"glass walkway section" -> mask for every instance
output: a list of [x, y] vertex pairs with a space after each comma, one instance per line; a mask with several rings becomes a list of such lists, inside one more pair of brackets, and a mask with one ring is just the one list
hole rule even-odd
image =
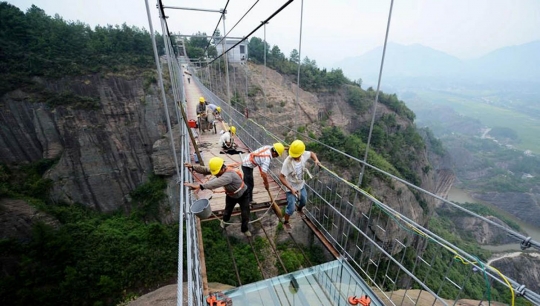
[[286, 274], [262, 281], [249, 284], [223, 292], [223, 294], [232, 300], [232, 304], [236, 306], [258, 306], [291, 305], [305, 306], [312, 305], [350, 305], [348, 301], [349, 297], [367, 295], [371, 298], [371, 306], [385, 305], [376, 299], [376, 295], [364, 282], [346, 261], [339, 259], [327, 263]]

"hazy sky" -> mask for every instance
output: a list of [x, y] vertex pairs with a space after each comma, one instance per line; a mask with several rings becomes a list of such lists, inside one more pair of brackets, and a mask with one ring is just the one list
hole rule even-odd
[[[478, 57], [501, 47], [521, 44], [540, 39], [540, 0], [395, 0], [389, 36], [390, 41], [407, 45], [418, 43], [447, 53], [463, 59]], [[360, 55], [383, 44], [390, 4], [390, 0], [304, 0], [304, 7], [302, 41], [302, 59], [306, 56], [317, 61], [319, 67], [332, 67], [334, 63], [344, 58]], [[148, 29], [149, 25], [144, 0], [7, 0], [25, 11], [33, 4], [45, 10], [48, 15], [58, 14], [66, 20], [79, 20], [92, 26], [125, 23]], [[267, 24], [266, 37], [270, 45], [278, 45], [287, 57], [292, 49], [299, 49], [300, 15], [302, 0], [296, 0]], [[211, 34], [220, 18], [218, 13], [168, 9], [165, 13], [169, 16], [168, 21], [170, 31], [191, 34], [199, 31]], [[260, 0], [254, 8], [232, 32], [229, 36], [244, 37], [286, 2], [285, 0]], [[227, 32], [257, 0], [230, 0], [226, 17]], [[193, 8], [220, 9], [225, 7], [227, 0], [199, 0], [195, 1], [163, 0], [164, 5]], [[149, 0], [154, 29], [161, 32], [155, 1]], [[252, 36], [264, 37], [263, 27]], [[223, 34], [223, 23], [218, 27]]]

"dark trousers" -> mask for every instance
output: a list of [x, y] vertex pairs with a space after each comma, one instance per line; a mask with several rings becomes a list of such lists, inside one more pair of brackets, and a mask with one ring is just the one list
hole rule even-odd
[[233, 210], [236, 204], [240, 204], [241, 214], [241, 232], [245, 232], [248, 231], [248, 226], [250, 215], [250, 211], [248, 193], [246, 190], [243, 195], [239, 198], [233, 198], [227, 195], [226, 198], [226, 204], [225, 209], [223, 215], [223, 221], [229, 222]]
[[253, 172], [253, 168], [242, 166], [242, 171], [244, 175], [244, 176], [243, 180], [247, 187], [248, 199], [248, 203], [252, 201], [253, 199], [253, 195], [254, 183]]

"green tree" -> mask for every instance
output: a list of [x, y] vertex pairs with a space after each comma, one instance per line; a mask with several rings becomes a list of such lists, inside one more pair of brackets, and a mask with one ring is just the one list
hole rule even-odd
[[290, 54], [290, 56], [289, 58], [291, 62], [298, 64], [300, 63], [300, 56], [297, 50], [295, 49], [293, 49]]
[[268, 54], [270, 47], [270, 46], [261, 39], [257, 37], [252, 37], [249, 42], [248, 46], [249, 54], [250, 59], [257, 63], [264, 63], [265, 45], [266, 43], [266, 51]]

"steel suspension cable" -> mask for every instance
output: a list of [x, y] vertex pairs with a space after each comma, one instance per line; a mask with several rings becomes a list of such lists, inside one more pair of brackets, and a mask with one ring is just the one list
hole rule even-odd
[[220, 55], [214, 59], [209, 63], [211, 63], [222, 57], [224, 55], [251, 36], [254, 33], [261, 27], [266, 23], [267, 23], [278, 14], [291, 3], [295, 0], [289, 0], [281, 7], [277, 10], [269, 17], [247, 35], [245, 36], [239, 41]]
[[288, 272], [282, 260], [277, 251], [277, 249], [272, 240], [266, 231], [264, 226], [260, 220], [259, 223], [271, 247], [282, 267], [284, 272], [287, 273], [289, 273]]
[[248, 10], [237, 22], [222, 38], [216, 45], [217, 45], [222, 42], [221, 41], [227, 37], [228, 37], [229, 34], [242, 20], [254, 7], [260, 0], [257, 0]]
[[[150, 32], [152, 40], [152, 45], [154, 53], [155, 62], [158, 73], [159, 86], [160, 86], [162, 94], [162, 102], [163, 100], [166, 115], [167, 125], [171, 135], [171, 144], [174, 156], [175, 164], [178, 165], [177, 156], [174, 143], [174, 139], [168, 111], [168, 107], [166, 98], [165, 89], [163, 83], [163, 77], [157, 49], [153, 27], [152, 20], [149, 7], [148, 0], [145, 0], [146, 9]], [[182, 267], [183, 263], [182, 254], [182, 250], [181, 246], [184, 244], [179, 244], [178, 273], [178, 285], [183, 283], [182, 277], [183, 271]], [[179, 285], [177, 295], [179, 297], [183, 297], [183, 286]], [[177, 177], [181, 178], [180, 174], [180, 170], [178, 166], [176, 166]], [[183, 237], [181, 232], [179, 232], [179, 242], [181, 242]], [[184, 220], [180, 214], [180, 224]], [[182, 226], [179, 227], [182, 229]]]
[[[306, 133], [298, 133], [311, 141], [321, 145], [331, 150], [357, 162], [385, 175], [397, 180], [404, 184], [439, 200], [449, 205], [486, 222], [506, 232], [509, 236], [519, 239], [523, 249], [533, 247], [540, 250], [540, 243], [534, 240], [530, 237], [527, 237], [517, 232], [507, 228], [497, 223], [471, 211], [463, 207], [428, 191], [392, 174], [384, 170], [378, 168], [368, 163], [349, 154], [339, 150], [320, 141], [311, 137]], [[263, 126], [256, 123], [253, 119], [248, 119], [258, 125], [260, 128], [264, 130], [275, 139], [281, 142], [285, 143], [282, 139], [271, 133]], [[294, 132], [292, 128], [280, 124], [276, 122], [272, 123]], [[238, 110], [233, 110], [238, 113]], [[326, 170], [331, 172], [328, 168]], [[240, 122], [236, 123], [240, 125]]]
[[[301, 2], [300, 20], [299, 41], [298, 61], [297, 74], [297, 83], [296, 96], [295, 113], [295, 117], [296, 119], [298, 114], [299, 98], [300, 82], [301, 60], [301, 53], [302, 39], [303, 17], [303, 0]], [[297, 130], [296, 124], [297, 120], [294, 120], [294, 123], [293, 127], [296, 132], [297, 132], [298, 128]]]
[[[290, 231], [288, 234], [295, 245], [296, 248], [301, 252], [304, 259], [309, 265], [309, 267], [313, 267], [313, 264], [298, 243]], [[323, 287], [319, 280], [317, 276], [314, 275], [314, 278], [317, 283], [318, 283], [319, 287]], [[323, 293], [329, 301], [333, 300], [329, 297], [327, 292], [325, 291], [327, 290], [323, 290]], [[328, 276], [327, 272], [325, 271], [324, 273]], [[319, 300], [320, 302], [320, 297]]]
[[[213, 32], [212, 33], [212, 38], [216, 32], [223, 17], [226, 11], [230, 0], [227, 0], [225, 7], [223, 10], [222, 14], [220, 14], [220, 17]], [[208, 43], [203, 52], [203, 54], [206, 54], [206, 52], [211, 42], [211, 38], [210, 40], [209, 38]]]
[[[368, 165], [366, 161], [363, 161], [364, 162], [360, 161], [361, 162], [363, 163], [363, 165], [366, 165], [371, 167], [375, 169], [378, 169], [376, 167], [371, 166], [369, 164]], [[405, 182], [407, 185], [411, 186], [417, 189], [421, 189], [421, 188], [418, 188], [415, 186], [409, 183], [408, 184]], [[434, 235], [433, 233], [430, 233], [428, 232], [429, 234], [431, 234], [432, 236], [437, 237], [436, 235]], [[395, 179], [401, 180], [398, 178], [391, 175], [390, 176], [394, 177]], [[334, 149], [335, 151], [338, 151]], [[444, 200], [444, 199], [441, 199], [441, 200]], [[481, 216], [478, 216], [478, 217], [481, 217]], [[352, 224], [353, 226], [355, 225]], [[326, 169], [327, 171], [328, 169]], [[387, 172], [386, 174], [388, 174]], [[406, 270], [404, 270], [405, 272]], [[487, 220], [484, 220], [487, 221]], [[333, 148], [332, 148], [333, 149]], [[382, 170], [381, 170], [382, 171]], [[434, 195], [433, 195], [434, 196]], [[468, 211], [467, 211], [468, 212]], [[469, 213], [470, 213], [470, 212]], [[443, 240], [444, 241], [444, 240]], [[447, 243], [447, 242], [446, 242]], [[451, 244], [450, 244], [451, 245]], [[412, 276], [412, 275], [411, 275]], [[429, 291], [429, 290], [428, 291]]]
[[[263, 81], [266, 86], [267, 84], [267, 50], [266, 45], [267, 47], [266, 36], [266, 22], [263, 27], [264, 31], [264, 39], [263, 43], [264, 49], [264, 74]], [[264, 86], [262, 92], [263, 94], [265, 106], [266, 107], [268, 108], [268, 103], [265, 88], [264, 90]]]
[[264, 270], [261, 264], [256, 251], [251, 237], [247, 237], [247, 239], [250, 245], [255, 258], [261, 274], [264, 280], [268, 279], [263, 271]]
[[390, 26], [391, 21], [392, 11], [394, 0], [391, 0], [388, 17], [386, 30], [382, 56], [381, 61], [379, 72], [378, 81], [375, 99], [373, 106], [372, 113], [372, 117], [367, 141], [366, 145], [366, 149], [364, 155], [364, 164], [363, 164], [360, 172], [358, 181], [357, 185], [360, 186], [364, 175], [365, 166], [364, 166], [367, 160], [374, 124], [375, 119], [379, 93], [380, 91], [380, 86], [381, 82], [385, 56]]
[[239, 286], [242, 286], [242, 283], [239, 274], [238, 269], [231, 244], [230, 241], [228, 234], [224, 228], [223, 233], [225, 236], [227, 241], [228, 247], [233, 264], [235, 272], [238, 282]]

